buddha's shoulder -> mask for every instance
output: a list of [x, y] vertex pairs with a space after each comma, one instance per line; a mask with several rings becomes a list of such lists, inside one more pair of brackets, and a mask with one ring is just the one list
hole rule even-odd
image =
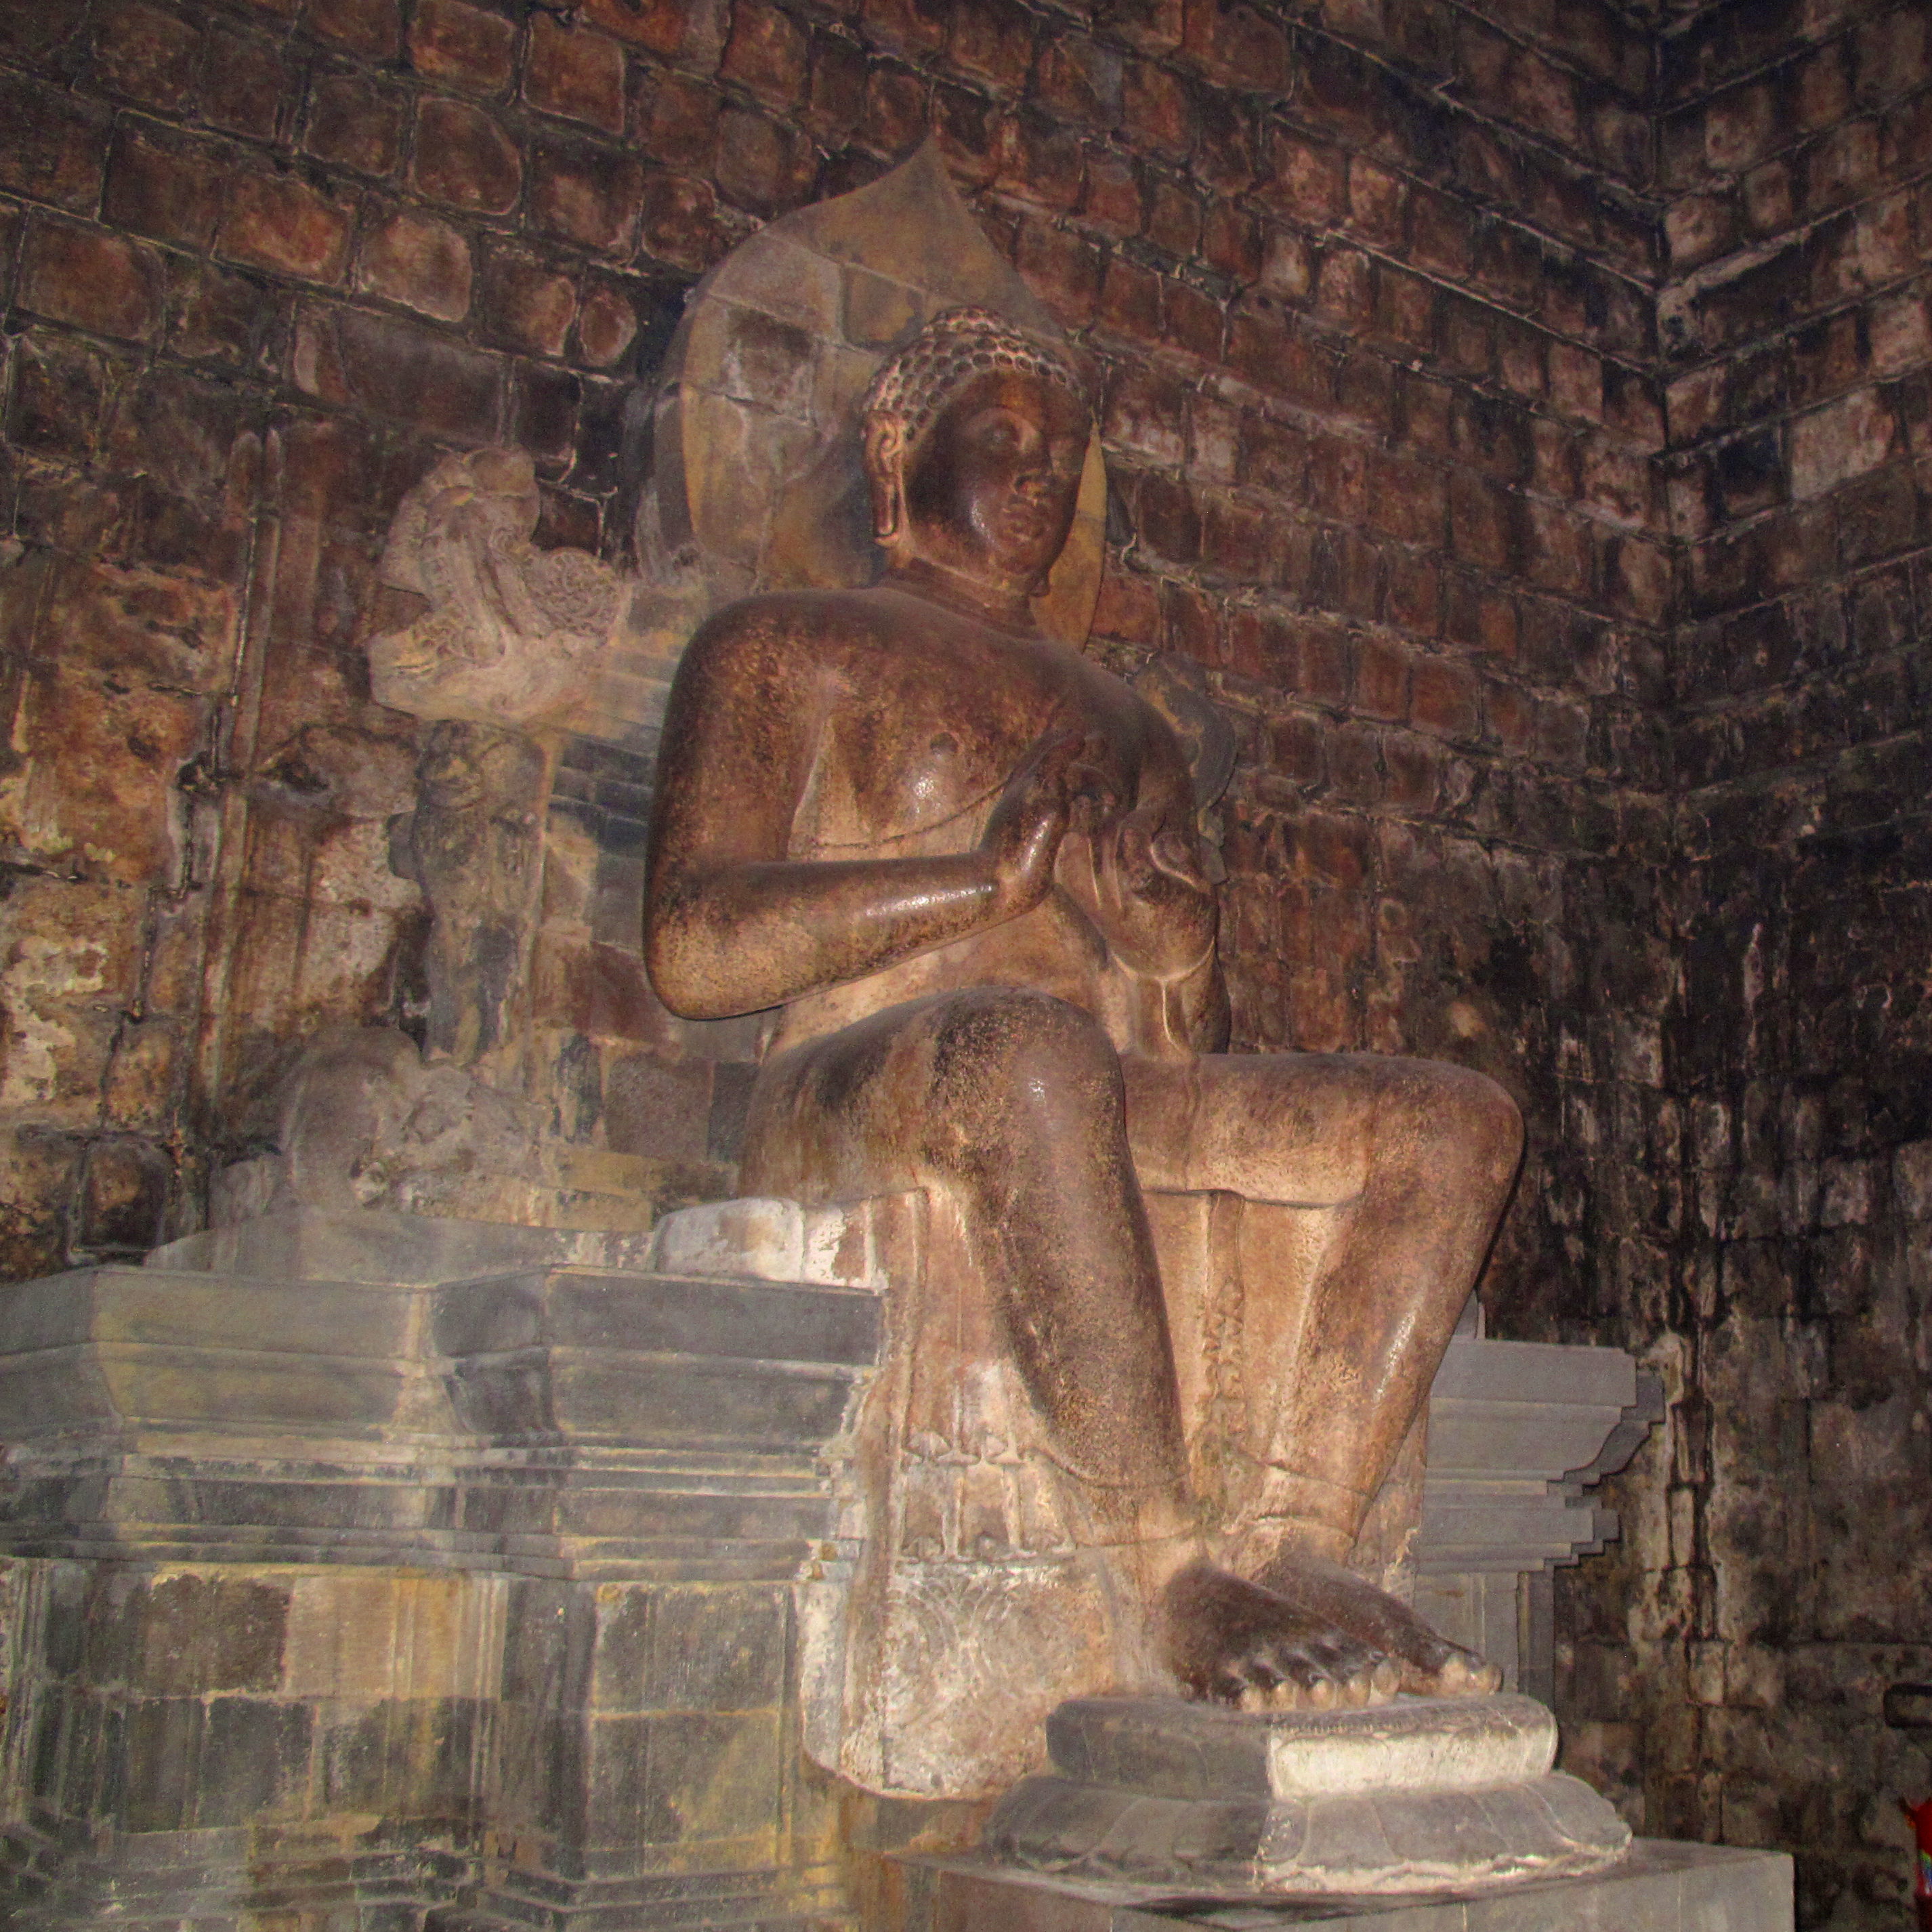
[[854, 589], [797, 589], [760, 592], [724, 605], [706, 620], [693, 639], [693, 650], [716, 652], [752, 648], [763, 652], [784, 651], [788, 646], [808, 647], [820, 660], [827, 647], [867, 650], [904, 638], [909, 631], [904, 599], [878, 586]]
[[783, 678], [800, 672], [844, 674], [866, 681], [917, 677], [942, 664], [973, 659], [975, 646], [998, 651], [999, 640], [989, 627], [886, 585], [844, 590], [787, 590], [757, 594], [724, 605], [700, 627], [686, 653], [716, 675], [730, 666], [756, 664], [764, 676]]

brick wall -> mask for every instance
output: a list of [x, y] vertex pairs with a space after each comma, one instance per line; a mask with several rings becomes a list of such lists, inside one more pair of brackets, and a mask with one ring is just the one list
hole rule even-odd
[[1928, 485], [1931, 487], [1932, 16], [1918, 4], [1810, 8], [1754, 3], [1712, 8], [1664, 48], [1659, 153], [1668, 253], [1660, 313], [1667, 382], [1665, 478], [1684, 571], [1674, 663], [1682, 1001], [1666, 1041], [1669, 1084], [1682, 1103], [1685, 1231], [1666, 1303], [1627, 1307], [1619, 1333], [1664, 1370], [1674, 1401], [1667, 1424], [1624, 1491], [1626, 1541], [1573, 1592], [1572, 1738], [1642, 1788], [1651, 1829], [1800, 1851], [1802, 1924], [1890, 1925], [1906, 1911], [1909, 1836], [1892, 1799], [1922, 1796], [1929, 1771], [1919, 1738], [1884, 1725], [1885, 1685], [1932, 1675], [1926, 1486], [1926, 1220], [1932, 1211], [1932, 1042], [1925, 970], [1932, 928], [1932, 832], [1926, 810]]

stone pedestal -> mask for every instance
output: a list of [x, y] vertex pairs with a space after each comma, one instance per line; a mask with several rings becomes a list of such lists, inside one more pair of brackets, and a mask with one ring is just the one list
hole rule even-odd
[[16, 1592], [0, 1865], [0, 1920], [27, 1932], [112, 1923], [148, 1932], [333, 1932], [339, 1927], [796, 1927], [844, 1919], [834, 1792], [800, 1753], [793, 1583], [817, 1558], [831, 1504], [821, 1460], [878, 1352], [879, 1300], [863, 1284], [691, 1278], [644, 1270], [638, 1241], [374, 1215], [304, 1214], [194, 1238], [141, 1268], [100, 1268], [0, 1288], [0, 1541]]
[[1323, 1932], [1790, 1932], [1794, 1923], [1792, 1859], [1786, 1854], [1640, 1839], [1621, 1863], [1601, 1874], [1477, 1891], [1451, 1890], [1409, 1899], [1324, 1898], [1233, 1902], [1157, 1888], [1100, 1886], [1003, 1870], [985, 1858], [908, 1860], [903, 1866], [905, 1932], [1290, 1932], [1290, 1928], [1318, 1924]]
[[1169, 1699], [1094, 1698], [1062, 1706], [1047, 1726], [1052, 1774], [1024, 1780], [992, 1814], [981, 1844], [985, 1855], [1011, 1865], [1067, 1877], [1160, 1886], [1240, 1898], [1265, 1893], [1390, 1894], [1587, 1873], [1610, 1866], [1628, 1850], [1630, 1834], [1611, 1807], [1578, 1780], [1552, 1771], [1558, 1736], [1551, 1714], [1532, 1699], [1505, 1694], [1448, 1701], [1402, 1699], [1381, 1708], [1319, 1713], [1246, 1714]]

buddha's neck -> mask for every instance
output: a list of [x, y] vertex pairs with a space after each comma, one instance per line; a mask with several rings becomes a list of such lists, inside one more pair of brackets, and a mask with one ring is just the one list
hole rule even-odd
[[983, 619], [1007, 631], [1025, 636], [1036, 631], [1028, 590], [952, 568], [927, 557], [914, 557], [890, 562], [884, 581], [964, 614]]

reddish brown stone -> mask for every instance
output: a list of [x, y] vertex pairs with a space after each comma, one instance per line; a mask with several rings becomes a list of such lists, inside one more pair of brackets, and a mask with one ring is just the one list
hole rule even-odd
[[1217, 199], [1208, 203], [1202, 231], [1200, 252], [1208, 266], [1240, 283], [1252, 283], [1261, 278], [1263, 263], [1262, 232], [1258, 220], [1234, 203]]
[[886, 65], [874, 67], [868, 80], [864, 114], [858, 132], [860, 139], [872, 150], [883, 155], [907, 153], [923, 134], [926, 124], [927, 85], [919, 75]]
[[1123, 237], [1138, 233], [1142, 221], [1142, 199], [1138, 178], [1134, 170], [1117, 157], [1103, 150], [1089, 148], [1084, 158], [1085, 190], [1081, 206], [1084, 224]]
[[748, 110], [728, 110], [720, 121], [716, 178], [720, 191], [736, 206], [766, 214], [795, 205], [809, 194], [816, 162], [810, 144], [797, 129], [784, 122]]
[[719, 70], [722, 78], [742, 86], [770, 107], [782, 110], [799, 102], [805, 92], [809, 43], [803, 30], [778, 7], [747, 4], [734, 8], [732, 31], [726, 44]]
[[382, 59], [393, 58], [400, 50], [400, 20], [398, 0], [305, 0], [302, 23], [318, 37], [361, 54]]
[[1277, 542], [1280, 520], [1274, 512], [1224, 492], [1205, 493], [1202, 500], [1202, 560], [1204, 568], [1236, 586], [1261, 586], [1277, 581], [1280, 570]]
[[577, 312], [577, 292], [571, 279], [525, 253], [505, 247], [490, 250], [484, 258], [478, 310], [480, 324], [490, 340], [540, 356], [561, 356]]
[[444, 321], [460, 321], [470, 308], [473, 271], [469, 244], [462, 235], [436, 218], [402, 209], [389, 215], [367, 235], [359, 250], [355, 279], [356, 287]]
[[1059, 212], [1070, 212], [1080, 202], [1084, 156], [1081, 145], [1072, 134], [1029, 113], [1023, 113], [1000, 119], [998, 182], [1002, 189], [1016, 198]]
[[1043, 39], [1033, 80], [1031, 98], [1054, 119], [1081, 122], [1098, 130], [1116, 126], [1121, 112], [1122, 58], [1117, 50], [1069, 27], [1058, 26]]
[[210, 265], [173, 259], [170, 264], [168, 345], [172, 353], [189, 361], [211, 360], [239, 368], [259, 364], [263, 360], [278, 316], [278, 302], [260, 284], [243, 274], [229, 272]]
[[14, 76], [0, 76], [0, 189], [32, 200], [80, 212], [92, 210], [98, 196], [106, 157], [109, 118], [106, 112], [61, 92]]
[[1169, 52], [1180, 44], [1185, 29], [1185, 0], [1100, 0], [1094, 10], [1096, 24], [1140, 50], [1157, 53]]
[[653, 173], [645, 184], [641, 227], [643, 244], [652, 255], [673, 266], [694, 271], [710, 266], [722, 252], [714, 196], [707, 182], [676, 174]]
[[578, 322], [578, 351], [581, 360], [592, 368], [608, 368], [620, 362], [638, 333], [636, 304], [622, 288], [614, 284], [593, 284], [586, 290]]
[[1408, 717], [1416, 728], [1452, 739], [1466, 740], [1476, 735], [1480, 723], [1479, 692], [1476, 678], [1466, 666], [1447, 657], [1424, 656], [1416, 660], [1413, 667]]
[[9, 58], [25, 64], [41, 59], [75, 38], [84, 19], [85, 0], [5, 0], [0, 5], [0, 45]]
[[1145, 343], [1159, 342], [1161, 334], [1160, 278], [1124, 255], [1115, 254], [1106, 266], [1099, 309], [1100, 319], [1107, 328], [1129, 338]]
[[124, 370], [119, 358], [61, 331], [32, 328], [22, 334], [14, 361], [14, 386], [8, 440], [26, 451], [77, 463], [88, 462], [97, 454], [102, 414], [111, 382], [118, 382]]
[[508, 87], [513, 70], [516, 35], [514, 23], [501, 14], [465, 0], [421, 0], [410, 25], [408, 46], [411, 64], [417, 72], [460, 88], [495, 93]]
[[860, 0], [856, 14], [866, 40], [887, 52], [909, 60], [938, 53], [943, 46], [950, 10], [941, 0]]
[[1343, 203], [1345, 159], [1337, 150], [1313, 145], [1276, 130], [1271, 130], [1258, 190], [1270, 202], [1301, 221], [1326, 224], [1336, 218]]
[[546, 112], [588, 123], [614, 134], [621, 134], [626, 124], [624, 51], [617, 40], [587, 28], [567, 25], [540, 12], [532, 16], [524, 82], [524, 97], [532, 106]]
[[644, 178], [642, 166], [634, 158], [620, 150], [545, 140], [532, 153], [530, 206], [532, 220], [554, 234], [601, 254], [627, 256], [635, 245], [644, 196]]
[[1103, 576], [1093, 626], [1095, 635], [1140, 644], [1158, 634], [1160, 622], [1160, 597], [1156, 580], [1136, 570], [1126, 568], [1110, 556]]
[[106, 182], [103, 211], [108, 221], [141, 234], [200, 250], [209, 247], [226, 201], [230, 158], [220, 148], [162, 129], [132, 124], [123, 129], [115, 145]]
[[154, 334], [160, 319], [163, 286], [160, 261], [152, 251], [104, 231], [45, 220], [35, 223], [28, 231], [22, 268], [20, 296], [26, 307], [52, 320], [130, 340], [146, 340]]
[[1360, 332], [1370, 321], [1374, 311], [1370, 259], [1358, 249], [1331, 244], [1322, 253], [1316, 275], [1313, 303], [1316, 311], [1331, 322]]
[[641, 112], [643, 150], [658, 163], [708, 172], [715, 156], [723, 103], [718, 90], [688, 77], [668, 72], [654, 75], [643, 92]]
[[292, 360], [294, 380], [308, 392], [328, 403], [353, 407], [372, 421], [476, 442], [491, 441], [499, 432], [503, 368], [500, 358], [470, 350], [408, 321], [313, 302], [304, 305], [298, 320]]
[[236, 170], [229, 176], [225, 207], [215, 242], [218, 252], [233, 260], [316, 281], [333, 282], [340, 278], [346, 261], [352, 227], [351, 208], [338, 199], [326, 195], [296, 174]]
[[1354, 703], [1358, 710], [1372, 717], [1400, 722], [1408, 716], [1411, 664], [1407, 655], [1382, 639], [1366, 635], [1357, 642]]
[[394, 170], [400, 151], [404, 103], [400, 95], [357, 76], [326, 76], [316, 80], [311, 93], [303, 148], [319, 159], [374, 176], [387, 176]]
[[1133, 130], [1137, 145], [1144, 144], [1167, 158], [1180, 161], [1191, 154], [1196, 134], [1196, 119], [1190, 90], [1179, 76], [1149, 61], [1128, 62], [1122, 80], [1122, 117], [1124, 124]]
[[1103, 267], [1099, 251], [1074, 233], [1028, 216], [1020, 221], [1015, 266], [1064, 326], [1074, 329], [1084, 326], [1096, 312]]
[[424, 96], [418, 104], [412, 178], [424, 195], [454, 206], [485, 214], [503, 214], [515, 206], [521, 190], [521, 160], [516, 146], [493, 116], [466, 103], [436, 96]]
[[148, 105], [166, 109], [181, 106], [194, 88], [200, 48], [200, 36], [196, 29], [174, 14], [141, 0], [115, 0], [96, 20], [93, 46], [96, 70], [106, 87]]
[[1202, 218], [1199, 198], [1186, 188], [1161, 175], [1150, 177], [1146, 196], [1144, 233], [1149, 243], [1167, 254], [1192, 258], [1198, 250]]
[[973, 5], [953, 10], [949, 52], [952, 62], [968, 72], [1011, 93], [1024, 86], [1032, 62], [1034, 36], [1034, 18], [1013, 0], [975, 0]]
[[1384, 616], [1389, 625], [1414, 637], [1428, 638], [1438, 635], [1442, 626], [1442, 572], [1435, 558], [1407, 550], [1392, 550], [1384, 556], [1387, 575]]
[[1166, 340], [1175, 348], [1206, 361], [1217, 361], [1222, 353], [1227, 320], [1221, 305], [1205, 292], [1186, 282], [1169, 279], [1162, 290], [1162, 326]]
[[1268, 17], [1266, 9], [1243, 4], [1227, 4], [1224, 0], [1186, 0], [1183, 45], [1187, 55], [1204, 72], [1226, 86], [1246, 91], [1279, 91], [1287, 85], [1289, 55], [1286, 32], [1280, 21]]
[[203, 117], [212, 124], [232, 132], [272, 142], [282, 138], [292, 123], [299, 92], [298, 77], [275, 44], [260, 34], [218, 26], [211, 32], [202, 79], [201, 105]]
[[822, 32], [812, 36], [809, 81], [804, 116], [806, 124], [822, 140], [829, 143], [844, 140], [860, 123], [865, 112], [867, 69], [863, 55], [857, 47]]
[[586, 22], [667, 59], [687, 51], [688, 45], [702, 36], [707, 24], [700, 16], [707, 10], [691, 8], [686, 0], [582, 0], [576, 10]]
[[1184, 568], [1198, 560], [1201, 547], [1201, 517], [1192, 496], [1183, 482], [1157, 472], [1143, 471], [1131, 478], [1131, 488], [1125, 491], [1132, 505], [1134, 524], [1138, 538], [1154, 556]]
[[1472, 224], [1468, 209], [1450, 197], [1418, 187], [1410, 190], [1410, 258], [1415, 266], [1455, 280], [1468, 274]]
[[583, 386], [580, 378], [567, 370], [524, 363], [516, 368], [512, 382], [508, 440], [549, 466], [566, 466], [577, 450]]
[[965, 87], [940, 82], [933, 89], [931, 106], [932, 134], [938, 142], [950, 174], [964, 192], [982, 188], [992, 179], [1000, 164], [1000, 134], [1003, 113], [981, 93]]

